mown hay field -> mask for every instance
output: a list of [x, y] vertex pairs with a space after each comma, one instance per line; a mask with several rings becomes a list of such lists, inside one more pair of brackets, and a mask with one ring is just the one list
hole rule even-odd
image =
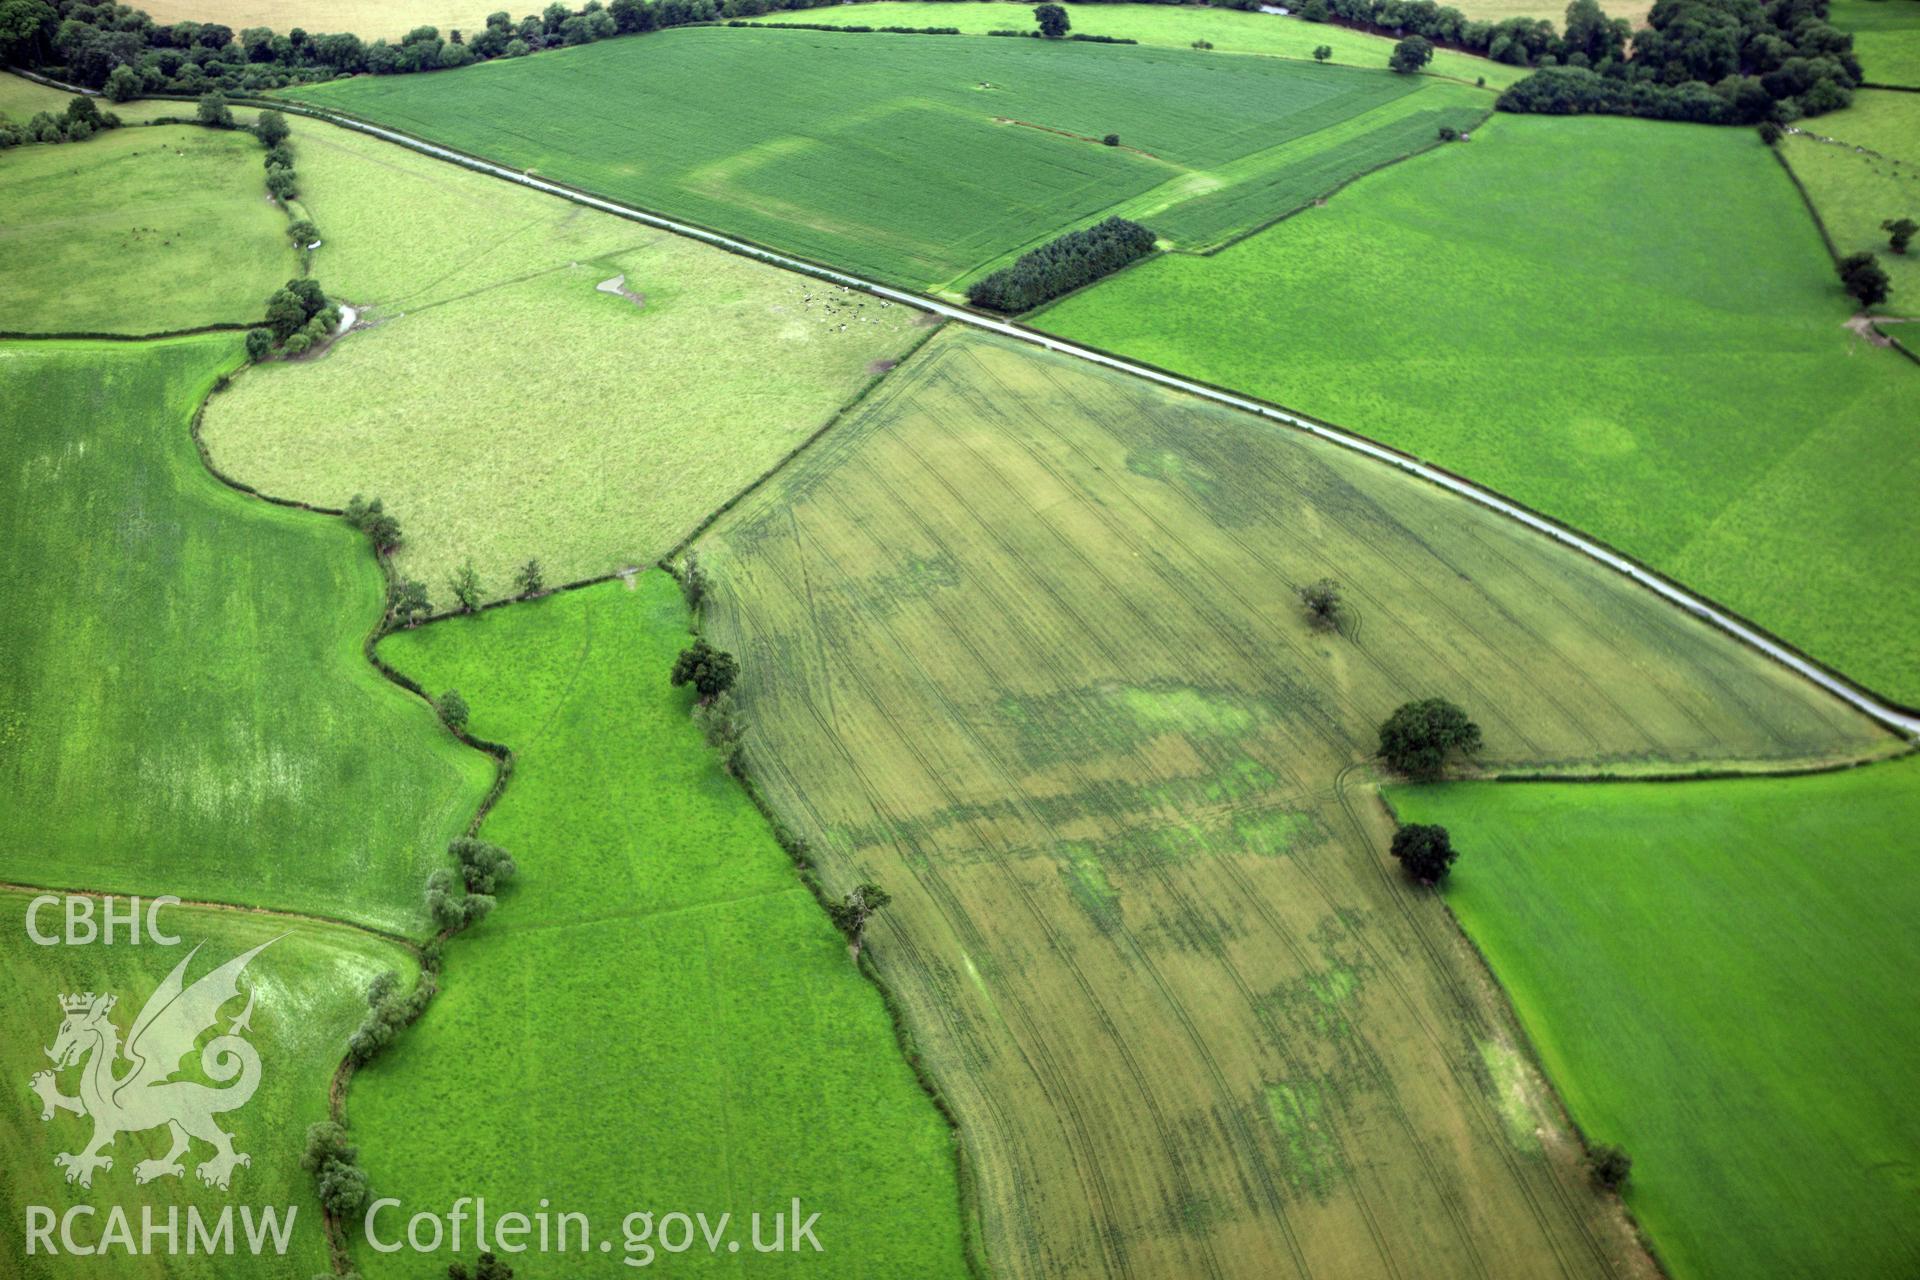
[[1920, 954], [1911, 926], [1920, 905], [1911, 852], [1920, 817], [1920, 761], [1911, 759], [1815, 777], [1654, 784], [1455, 784], [1390, 792], [1403, 820], [1446, 824], [1461, 854], [1445, 896], [1469, 934], [1487, 956], [1574, 1117], [1594, 1140], [1622, 1144], [1635, 1161], [1626, 1199], [1675, 1277], [1898, 1276], [1920, 1268], [1920, 1111], [1911, 1086], [1920, 1075], [1920, 1008], [1910, 996]]
[[298, 27], [312, 33], [352, 32], [370, 41], [382, 37], [395, 41], [420, 25], [436, 26], [444, 35], [455, 29], [470, 32], [484, 28], [486, 16], [500, 6], [489, 6], [485, 0], [255, 0], [143, 0], [140, 5], [158, 24], [186, 21], [223, 23], [238, 31], [263, 25], [282, 35]]
[[[377, 974], [390, 971], [411, 983], [416, 962], [406, 949], [354, 929], [285, 917], [215, 909], [168, 907], [158, 917], [162, 928], [182, 939], [179, 946], [120, 946], [42, 947], [31, 944], [23, 926], [31, 894], [0, 891], [0, 918], [6, 922], [0, 957], [0, 1069], [12, 1086], [13, 1111], [0, 1129], [0, 1155], [9, 1176], [0, 1182], [0, 1202], [14, 1228], [8, 1274], [27, 1280], [81, 1280], [106, 1274], [149, 1280], [196, 1280], [240, 1274], [283, 1280], [307, 1280], [329, 1268], [320, 1208], [299, 1158], [305, 1128], [327, 1116], [327, 1090], [347, 1037], [365, 1014], [364, 988]], [[239, 981], [255, 1002], [247, 1038], [261, 1058], [260, 1084], [246, 1105], [218, 1119], [250, 1164], [234, 1170], [228, 1191], [204, 1187], [195, 1171], [214, 1148], [196, 1141], [183, 1161], [184, 1176], [136, 1183], [135, 1164], [168, 1153], [166, 1129], [119, 1135], [111, 1149], [113, 1168], [97, 1171], [88, 1190], [67, 1185], [54, 1154], [81, 1151], [92, 1133], [93, 1121], [61, 1111], [45, 1123], [26, 1082], [51, 1065], [42, 1050], [54, 1044], [63, 1017], [61, 995], [110, 991], [120, 999], [111, 1016], [123, 1034], [172, 968], [200, 947], [185, 976], [188, 984], [234, 957], [272, 939]], [[179, 1211], [180, 1256], [167, 1256], [161, 1237], [152, 1255], [110, 1247], [103, 1256], [25, 1255], [21, 1231], [28, 1204], [63, 1212], [81, 1202], [98, 1206], [99, 1216], [74, 1220], [79, 1244], [90, 1245], [104, 1233], [107, 1206], [126, 1207], [138, 1242], [143, 1205], [163, 1224], [170, 1209]], [[286, 1254], [219, 1258], [185, 1253], [189, 1205], [211, 1226], [223, 1209], [235, 1210], [234, 1237], [245, 1241], [238, 1209], [295, 1210]], [[74, 1096], [83, 1065], [56, 1078], [61, 1093]], [[39, 914], [40, 931], [59, 932], [60, 907]], [[243, 1008], [236, 999], [216, 1024], [223, 1033]]]
[[[412, 1206], [448, 1206], [458, 1195], [484, 1195], [495, 1212], [553, 1206], [590, 1214], [597, 1233], [621, 1249], [620, 1220], [633, 1211], [733, 1213], [735, 1240], [747, 1241], [750, 1214], [786, 1209], [794, 1196], [818, 1213], [822, 1251], [763, 1256], [740, 1244], [754, 1271], [783, 1276], [966, 1276], [952, 1134], [902, 1058], [885, 1007], [740, 785], [715, 761], [689, 717], [690, 694], [667, 681], [675, 654], [690, 641], [677, 584], [658, 569], [642, 576], [393, 635], [381, 654], [435, 693], [456, 686], [473, 707], [473, 732], [516, 748], [516, 771], [480, 834], [511, 849], [523, 870], [489, 919], [448, 947], [442, 995], [399, 1045], [354, 1080], [350, 1111], [374, 1184]], [[675, 1274], [738, 1275], [741, 1261], [723, 1248], [657, 1259]], [[542, 1275], [608, 1274], [606, 1256], [574, 1252], [540, 1257]], [[379, 1258], [360, 1248], [360, 1264], [372, 1274]]]
[[[1633, 1275], [1633, 1246], [1587, 1181], [1494, 993], [1439, 903], [1388, 870], [1389, 823], [1366, 783], [1376, 724], [1404, 699], [1452, 696], [1485, 727], [1487, 764], [1648, 770], [1748, 758], [1791, 760], [1891, 749], [1894, 741], [1804, 684], [1608, 573], [1478, 508], [1306, 437], [1028, 348], [966, 332], [941, 334], [788, 471], [724, 517], [696, 546], [717, 587], [705, 629], [742, 659], [748, 766], [781, 817], [810, 838], [831, 886], [873, 877], [896, 895], [871, 944], [929, 1063], [954, 1102], [980, 1191], [987, 1255], [1005, 1275]], [[1313, 632], [1293, 590], [1326, 574], [1339, 577], [1354, 608], [1341, 635]]]
[[[1619, 119], [1570, 120], [1500, 115], [1463, 146], [1445, 147], [1361, 180], [1327, 203], [1205, 259], [1175, 254], [1146, 262], [1044, 311], [1036, 322], [1064, 335], [1280, 402], [1437, 462], [1599, 537], [1747, 616], [1871, 688], [1904, 702], [1920, 701], [1920, 651], [1906, 640], [1920, 611], [1920, 555], [1900, 513], [1920, 481], [1920, 456], [1908, 445], [1920, 418], [1920, 368], [1847, 332], [1849, 305], [1802, 199], [1752, 132]], [[1725, 197], [1700, 205], [1702, 184]]]
[[[1144, 44], [1188, 49], [1195, 40], [1211, 41], [1218, 53], [1248, 53], [1310, 61], [1316, 46], [1330, 46], [1334, 63], [1371, 68], [1385, 67], [1395, 40], [1346, 28], [1249, 11], [1193, 5], [1094, 3], [1066, 5], [1073, 32], [1132, 39]], [[812, 10], [770, 13], [755, 21], [825, 23], [843, 26], [956, 27], [969, 34], [1036, 28], [1031, 5], [1003, 0], [875, 0], [850, 6], [834, 5]], [[1448, 50], [1436, 50], [1428, 72], [1471, 82], [1484, 78], [1489, 87], [1499, 89], [1523, 77], [1527, 70]]]
[[[818, 428], [924, 334], [919, 314], [430, 159], [348, 130], [295, 118], [293, 135], [305, 209], [322, 233], [313, 273], [331, 293], [363, 308], [367, 323], [318, 358], [253, 366], [209, 405], [202, 433], [219, 468], [265, 492], [340, 507], [355, 493], [379, 496], [407, 531], [397, 570], [424, 582], [437, 606], [451, 607], [450, 577], [471, 559], [489, 599], [511, 595], [514, 570], [539, 558], [551, 585], [651, 562]], [[553, 358], [525, 359], [530, 339]], [[625, 295], [597, 288], [618, 279]]]
[[[1211, 57], [1190, 50], [963, 37], [905, 37], [810, 31], [690, 28], [481, 65], [445, 75], [356, 78], [287, 91], [503, 163], [899, 284], [941, 289], [1010, 251], [1029, 248], [1126, 201], [1191, 199], [1270, 171], [1252, 158], [1436, 82], [1387, 72], [1299, 65], [1276, 59]], [[740, 110], [738, 85], [754, 85], [754, 109]], [[1122, 145], [1100, 145], [1113, 132]]]
[[1883, 222], [1904, 217], [1920, 222], [1920, 94], [1861, 89], [1848, 109], [1801, 122], [1798, 133], [1782, 138], [1780, 151], [1805, 189], [1839, 255], [1872, 251], [1891, 280], [1891, 297], [1875, 311], [1895, 315], [1920, 316], [1920, 251], [1891, 252]]
[[0, 540], [9, 548], [0, 576], [0, 820], [0, 881], [196, 898], [306, 911], [404, 931], [421, 923], [420, 886], [491, 782], [491, 767], [438, 728], [430, 709], [381, 678], [362, 656], [362, 641], [381, 613], [382, 579], [361, 537], [341, 522], [276, 507], [223, 486], [207, 473], [189, 436], [189, 417], [215, 381], [240, 362], [238, 338], [229, 334], [149, 343], [14, 342], [0, 345]]
[[126, 127], [77, 143], [23, 146], [0, 152], [0, 301], [0, 331], [19, 333], [156, 333], [254, 321], [265, 315], [267, 295], [299, 271], [299, 260], [286, 236], [287, 218], [266, 194], [260, 144], [248, 135], [182, 126]]

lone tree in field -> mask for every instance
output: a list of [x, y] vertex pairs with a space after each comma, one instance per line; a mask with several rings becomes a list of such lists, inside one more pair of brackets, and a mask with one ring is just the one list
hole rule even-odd
[[1440, 776], [1450, 751], [1471, 753], [1481, 746], [1481, 731], [1460, 708], [1440, 697], [1402, 704], [1379, 728], [1379, 752], [1390, 768], [1418, 780], [1429, 780]]
[[265, 147], [272, 148], [284, 142], [290, 135], [290, 129], [285, 116], [281, 111], [270, 109], [262, 112], [253, 130], [256, 136]]
[[853, 956], [857, 961], [864, 944], [864, 928], [873, 915], [891, 902], [890, 894], [876, 884], [866, 881], [848, 892], [840, 903], [829, 905], [828, 910], [835, 924], [848, 938]]
[[1391, 853], [1410, 877], [1425, 885], [1435, 885], [1446, 876], [1458, 853], [1451, 846], [1449, 832], [1443, 826], [1427, 824], [1407, 824], [1397, 830], [1391, 844]]
[[1843, 287], [1865, 308], [1884, 302], [1888, 296], [1890, 284], [1888, 276], [1869, 252], [1859, 252], [1842, 259], [1838, 268]]
[[691, 684], [703, 702], [729, 690], [737, 678], [739, 665], [732, 654], [713, 648], [703, 639], [697, 639], [693, 645], [678, 655], [671, 674], [671, 684], [676, 687]]
[[1434, 48], [1431, 42], [1424, 37], [1416, 35], [1401, 40], [1394, 47], [1389, 60], [1389, 65], [1393, 71], [1403, 74], [1416, 73], [1432, 59]]
[[478, 611], [482, 602], [482, 588], [475, 568], [470, 560], [465, 563], [450, 581], [450, 588], [461, 610], [470, 614]]
[[1343, 610], [1339, 583], [1331, 578], [1322, 578], [1299, 589], [1298, 593], [1310, 622], [1316, 627], [1322, 629], [1334, 629], [1338, 627]]
[[539, 595], [544, 588], [543, 571], [540, 561], [536, 558], [528, 560], [516, 573], [514, 582], [516, 593], [520, 599], [527, 599]]
[[1596, 1185], [1608, 1190], [1617, 1190], [1627, 1182], [1631, 1174], [1632, 1160], [1623, 1149], [1613, 1144], [1602, 1144], [1592, 1149], [1589, 1159], [1590, 1173]]
[[1315, 47], [1311, 54], [1317, 63], [1325, 63], [1334, 55], [1331, 46], [1321, 45]]
[[1889, 233], [1889, 246], [1894, 253], [1904, 255], [1920, 227], [1911, 217], [1884, 220], [1880, 227]]
[[436, 700], [434, 706], [440, 717], [450, 728], [456, 731], [463, 730], [469, 718], [469, 708], [463, 697], [457, 690], [449, 689]]
[[1116, 133], [1109, 133], [1103, 137], [1102, 141], [1104, 145], [1111, 147], [1118, 147], [1121, 141], [1120, 136]]
[[1070, 20], [1067, 11], [1059, 4], [1047, 3], [1038, 6], [1033, 10], [1041, 35], [1050, 39], [1058, 39], [1065, 36], [1070, 29]]

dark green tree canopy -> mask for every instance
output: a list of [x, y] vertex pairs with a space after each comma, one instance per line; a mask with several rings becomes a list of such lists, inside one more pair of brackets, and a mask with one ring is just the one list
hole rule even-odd
[[1402, 704], [1379, 728], [1379, 752], [1390, 768], [1416, 779], [1431, 779], [1440, 776], [1450, 752], [1472, 753], [1481, 745], [1481, 731], [1460, 708], [1441, 697]]
[[1446, 876], [1458, 853], [1451, 846], [1449, 831], [1443, 826], [1428, 824], [1406, 824], [1397, 830], [1392, 841], [1391, 853], [1410, 877], [1424, 884], [1436, 884]]
[[1418, 71], [1430, 62], [1434, 51], [1434, 45], [1424, 37], [1416, 35], [1401, 39], [1394, 47], [1389, 58], [1389, 66], [1397, 73], [1410, 74]]
[[671, 673], [671, 684], [676, 687], [691, 684], [702, 700], [709, 699], [732, 688], [738, 673], [738, 664], [733, 655], [710, 646], [705, 639], [697, 639], [694, 644], [679, 654]]

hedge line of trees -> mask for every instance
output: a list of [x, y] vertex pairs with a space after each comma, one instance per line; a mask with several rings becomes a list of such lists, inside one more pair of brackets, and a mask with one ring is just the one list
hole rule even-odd
[[1544, 68], [1504, 91], [1497, 104], [1501, 110], [1548, 114], [1617, 114], [1718, 124], [1784, 123], [1846, 107], [1863, 76], [1849, 36], [1828, 24], [1825, 0], [1659, 0], [1649, 15], [1648, 25], [1634, 35], [1632, 53]]
[[1020, 257], [1013, 265], [990, 274], [970, 286], [967, 296], [973, 305], [1007, 313], [1024, 311], [1103, 277], [1154, 250], [1155, 236], [1148, 228], [1124, 218], [1110, 217], [1098, 225], [1066, 234]]
[[1426, 0], [1304, 0], [1298, 13], [1308, 21], [1326, 21], [1397, 36], [1420, 36], [1432, 42], [1518, 66], [1553, 65], [1572, 62], [1590, 66], [1610, 57], [1620, 58], [1632, 33], [1625, 19], [1609, 19], [1595, 0], [1576, 0], [1567, 7], [1564, 32], [1557, 32], [1550, 20], [1518, 17], [1495, 22], [1469, 19], [1461, 10]]
[[146, 93], [255, 92], [364, 72], [391, 74], [454, 68], [498, 57], [521, 56], [544, 48], [584, 44], [612, 36], [758, 15], [777, 10], [814, 8], [828, 0], [591, 0], [577, 11], [559, 2], [516, 20], [506, 10], [490, 14], [481, 30], [466, 32], [420, 26], [395, 43], [382, 38], [369, 42], [349, 33], [323, 34], [295, 28], [283, 34], [262, 26], [236, 30], [220, 23], [156, 23], [144, 11], [119, 3], [90, 4], [80, 0], [0, 0], [0, 61], [106, 92], [118, 102]]
[[32, 143], [57, 143], [85, 141], [100, 132], [121, 127], [121, 119], [110, 111], [102, 112], [91, 98], [76, 96], [70, 100], [65, 111], [58, 115], [45, 111], [37, 112], [23, 125], [0, 120], [0, 150]]

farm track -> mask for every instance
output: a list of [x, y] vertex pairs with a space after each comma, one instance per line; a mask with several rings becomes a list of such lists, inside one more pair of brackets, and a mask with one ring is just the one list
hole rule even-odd
[[816, 278], [937, 314], [947, 319], [1261, 417], [1386, 464], [1496, 512], [1632, 580], [1674, 606], [1727, 633], [1886, 726], [1911, 738], [1920, 738], [1920, 713], [1893, 703], [1855, 684], [1722, 607], [1601, 543], [1482, 486], [1348, 430], [1322, 423], [1278, 406], [1051, 335], [1017, 322], [988, 316], [964, 306], [867, 279], [694, 224], [609, 199], [330, 110], [281, 100], [259, 99], [277, 109], [311, 117], [381, 139], [437, 159]]

